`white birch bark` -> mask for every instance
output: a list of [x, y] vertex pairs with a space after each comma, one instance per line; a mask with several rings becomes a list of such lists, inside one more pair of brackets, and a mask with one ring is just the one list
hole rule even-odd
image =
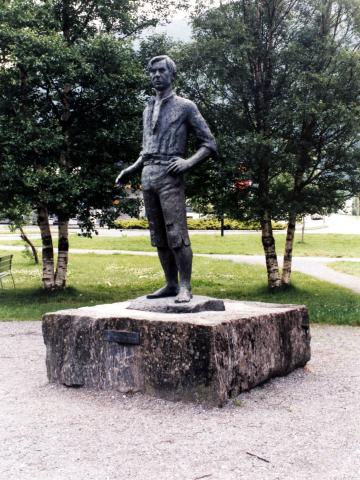
[[293, 245], [296, 226], [296, 216], [294, 213], [290, 213], [288, 222], [286, 239], [283, 263], [282, 276], [281, 281], [282, 285], [286, 286], [290, 285], [290, 281], [292, 269], [292, 259]]
[[42, 281], [44, 289], [50, 290], [54, 289], [55, 285], [54, 264], [54, 256], [53, 245], [50, 227], [49, 222], [48, 211], [45, 206], [40, 206], [38, 209], [38, 224], [40, 229], [42, 244]]
[[59, 235], [58, 242], [58, 251], [57, 264], [55, 278], [55, 284], [56, 288], [63, 288], [66, 286], [66, 282], [68, 265], [68, 254], [69, 250], [68, 233], [68, 220], [59, 220], [58, 231]]
[[262, 242], [264, 250], [265, 255], [267, 272], [268, 278], [268, 285], [270, 289], [281, 287], [281, 282], [279, 269], [275, 246], [275, 241], [273, 236], [273, 232], [271, 223], [271, 219], [269, 214], [266, 210], [261, 221], [262, 235]]

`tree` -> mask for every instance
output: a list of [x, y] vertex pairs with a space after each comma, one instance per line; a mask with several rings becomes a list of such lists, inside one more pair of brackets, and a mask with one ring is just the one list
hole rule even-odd
[[2, 218], [6, 217], [10, 222], [9, 228], [13, 232], [19, 230], [20, 234], [20, 238], [24, 241], [26, 250], [24, 251], [30, 254], [33, 259], [35, 264], [39, 263], [38, 253], [36, 248], [26, 233], [24, 228], [28, 220], [31, 216], [31, 210], [29, 206], [19, 205], [16, 209], [13, 205], [11, 206], [7, 205], [7, 206], [2, 212], [0, 208], [0, 215]]
[[[12, 0], [3, 2], [0, 17], [0, 146], [1, 162], [0, 177], [3, 188], [0, 194], [2, 209], [28, 205], [37, 211], [42, 243], [43, 285], [45, 289], [63, 288], [66, 283], [68, 256], [68, 220], [77, 216], [86, 234], [94, 230], [96, 217], [105, 223], [110, 222], [118, 215], [119, 208], [126, 211], [135, 207], [126, 203], [124, 190], [116, 192], [113, 185], [117, 170], [116, 162], [132, 162], [139, 151], [140, 129], [144, 75], [128, 38], [144, 27], [155, 24], [160, 14], [167, 14], [166, 6], [150, 1], [152, 9], [144, 9], [142, 2], [127, 0], [99, 0], [84, 2], [69, 0]], [[55, 266], [52, 236], [49, 224], [49, 214], [58, 216], [58, 258]], [[116, 193], [121, 199], [119, 207], [113, 207], [112, 200]]]
[[[212, 126], [220, 144], [220, 154], [232, 173], [228, 180], [227, 193], [220, 203], [231, 215], [242, 219], [250, 216], [260, 221], [270, 289], [290, 284], [291, 262], [296, 217], [311, 213], [338, 210], [349, 195], [359, 190], [359, 109], [358, 102], [360, 91], [358, 26], [359, 2], [302, 1], [290, 0], [241, 0], [198, 11], [193, 20], [194, 42], [183, 49], [183, 64], [179, 71], [185, 70], [182, 87], [200, 106], [207, 118], [212, 118]], [[271, 221], [288, 219], [288, 226], [283, 275], [280, 275]]]
[[359, 174], [360, 160], [359, 137], [360, 111], [359, 107], [360, 85], [360, 57], [357, 44], [359, 40], [357, 25], [359, 18], [360, 6], [358, 2], [336, 2], [322, 0], [316, 4], [304, 2], [298, 10], [302, 17], [303, 26], [294, 35], [292, 43], [283, 53], [282, 60], [287, 72], [288, 87], [286, 100], [290, 111], [279, 111], [278, 121], [282, 127], [281, 135], [286, 143], [286, 150], [288, 154], [288, 164], [287, 169], [292, 180], [287, 183], [283, 196], [287, 208], [288, 224], [282, 274], [282, 285], [290, 285], [291, 265], [296, 219], [299, 215], [318, 213], [329, 213], [343, 207], [346, 200], [359, 191]]

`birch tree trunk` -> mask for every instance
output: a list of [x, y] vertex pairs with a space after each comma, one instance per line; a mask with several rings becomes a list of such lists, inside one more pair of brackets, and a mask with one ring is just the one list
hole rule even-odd
[[275, 242], [272, 229], [270, 214], [266, 211], [263, 216], [261, 220], [262, 236], [262, 242], [265, 254], [266, 265], [268, 278], [268, 286], [272, 289], [281, 287], [281, 282], [279, 270], [277, 257], [276, 253]]
[[314, 126], [313, 119], [312, 117], [306, 123], [304, 120], [302, 131], [296, 170], [294, 177], [294, 184], [291, 202], [292, 206], [290, 209], [288, 221], [282, 272], [281, 280], [282, 286], [289, 286], [290, 284], [291, 271], [292, 267], [292, 257], [296, 223], [297, 210], [295, 206], [300, 201], [303, 188], [304, 175], [306, 167], [309, 163], [309, 154], [307, 150], [312, 133], [313, 128]]
[[304, 215], [302, 224], [301, 239], [301, 243], [304, 243], [305, 227], [305, 215]]
[[296, 226], [296, 212], [291, 212], [289, 216], [287, 230], [283, 263], [281, 282], [284, 287], [290, 285], [290, 280], [292, 268], [292, 261], [293, 245]]
[[38, 209], [38, 224], [40, 229], [42, 242], [42, 270], [43, 272], [42, 277], [43, 289], [50, 290], [54, 289], [55, 276], [54, 273], [54, 256], [53, 245], [50, 227], [49, 222], [48, 211], [45, 206], [40, 206]]
[[31, 249], [35, 264], [39, 264], [39, 262], [37, 250], [36, 248], [29, 238], [26, 234], [22, 226], [19, 226], [21, 240], [22, 239], [30, 248]]
[[60, 289], [66, 287], [66, 282], [68, 263], [69, 242], [68, 239], [68, 228], [69, 220], [59, 220], [58, 231], [58, 251], [57, 264], [55, 278], [55, 287]]

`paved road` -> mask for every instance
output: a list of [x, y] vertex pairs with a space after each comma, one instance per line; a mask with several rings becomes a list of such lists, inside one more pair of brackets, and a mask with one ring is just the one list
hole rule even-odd
[[222, 409], [204, 409], [199, 406], [162, 401], [139, 394], [131, 397], [115, 392], [100, 392], [82, 389], [71, 389], [47, 384], [45, 367], [45, 352], [39, 322], [0, 322], [0, 480], [146, 480], [359, 480], [360, 462], [360, 328], [352, 327], [312, 326], [312, 359], [306, 369], [300, 369], [285, 377], [273, 380], [240, 396], [238, 406], [231, 402]]
[[[349, 289], [360, 294], [360, 278], [337, 271], [327, 266], [329, 264], [339, 262], [360, 262], [360, 258], [343, 257], [341, 258], [317, 257], [294, 257], [293, 260], [292, 267], [293, 271], [298, 271], [310, 275], [314, 277]], [[237, 263], [241, 263], [265, 265], [265, 261], [264, 256], [228, 255], [220, 255], [214, 254], [210, 257], [230, 260]], [[282, 258], [279, 258], [279, 265], [282, 266]]]

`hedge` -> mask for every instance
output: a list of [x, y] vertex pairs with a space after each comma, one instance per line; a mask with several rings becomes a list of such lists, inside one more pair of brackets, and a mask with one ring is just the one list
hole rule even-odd
[[[220, 221], [212, 218], [202, 219], [187, 218], [188, 230], [221, 230]], [[255, 221], [247, 221], [247, 222], [231, 219], [226, 219], [224, 223], [224, 229], [229, 230], [260, 230], [260, 223]], [[131, 219], [118, 220], [114, 222], [116, 227], [120, 229], [148, 229], [148, 221], [145, 219], [137, 219], [133, 218]], [[273, 222], [272, 225], [274, 230], [282, 230], [287, 226], [283, 223], [277, 222]]]

